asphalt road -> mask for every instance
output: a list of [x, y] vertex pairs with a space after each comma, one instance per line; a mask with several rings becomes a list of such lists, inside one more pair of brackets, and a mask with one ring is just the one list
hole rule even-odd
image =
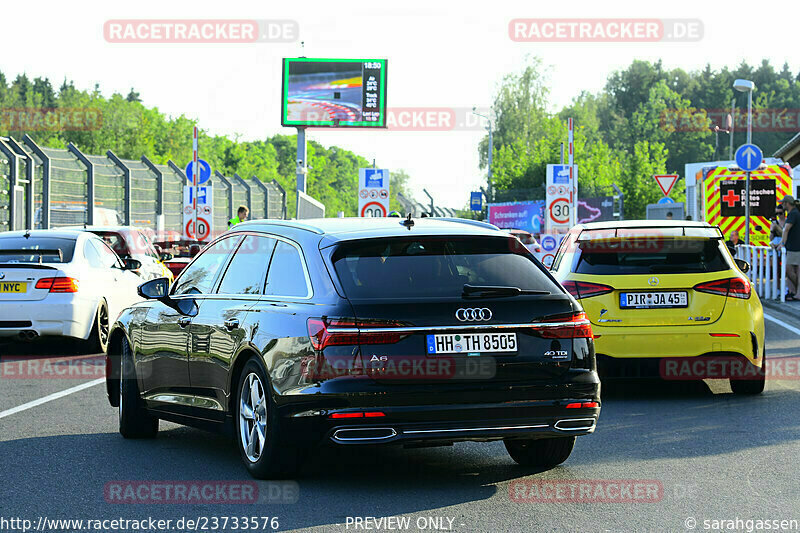
[[[110, 503], [106, 489], [110, 482], [194, 480], [251, 481], [241, 464], [236, 448], [226, 438], [164, 422], [157, 440], [125, 441], [117, 432], [116, 410], [107, 404], [103, 385], [95, 385], [11, 415], [7, 410], [96, 379], [90, 368], [101, 360], [87, 358], [83, 378], [18, 378], [19, 363], [9, 361], [20, 355], [54, 356], [72, 348], [59, 345], [1, 345], [0, 410], [0, 531], [17, 531], [10, 518], [29, 519], [35, 528], [40, 517], [51, 519], [171, 519], [173, 527], [148, 531], [184, 531], [173, 524], [182, 517], [278, 516], [278, 530], [341, 531], [435, 530], [456, 531], [584, 531], [635, 532], [736, 531], [736, 523], [714, 529], [711, 520], [742, 520], [739, 531], [747, 530], [746, 520], [800, 520], [800, 491], [798, 483], [800, 380], [771, 379], [763, 396], [734, 398], [726, 381], [604, 384], [602, 415], [595, 434], [579, 439], [567, 464], [546, 472], [522, 469], [512, 462], [501, 443], [461, 443], [451, 447], [409, 450], [351, 448], [316, 451], [295, 481], [279, 486], [299, 490], [291, 503], [271, 503], [267, 495], [278, 486], [259, 481], [259, 503], [219, 504]], [[586, 483], [610, 492], [613, 480], [638, 480], [657, 487], [657, 498], [630, 497], [627, 502], [570, 501], [569, 495], [537, 503], [526, 500], [535, 486], [543, 490], [556, 480]], [[767, 321], [767, 354], [772, 359], [799, 355], [800, 336], [781, 325]], [[408, 529], [398, 529], [398, 522], [357, 524], [354, 517], [410, 517]], [[768, 312], [786, 324], [799, 328], [800, 321]], [[72, 526], [60, 530], [88, 531]], [[225, 531], [233, 531], [231, 518]]]

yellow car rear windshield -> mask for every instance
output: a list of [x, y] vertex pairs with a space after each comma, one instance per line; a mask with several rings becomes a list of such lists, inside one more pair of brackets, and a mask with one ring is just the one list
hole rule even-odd
[[666, 273], [702, 273], [723, 271], [731, 268], [722, 249], [724, 245], [720, 239], [702, 239], [702, 238], [638, 236], [631, 238], [608, 238], [578, 241], [579, 254], [574, 272], [583, 274], [620, 275]]

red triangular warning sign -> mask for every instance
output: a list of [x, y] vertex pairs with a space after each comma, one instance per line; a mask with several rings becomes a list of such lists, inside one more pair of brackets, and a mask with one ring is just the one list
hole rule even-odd
[[654, 175], [655, 180], [661, 189], [665, 196], [669, 196], [670, 192], [679, 178], [677, 174], [673, 175]]

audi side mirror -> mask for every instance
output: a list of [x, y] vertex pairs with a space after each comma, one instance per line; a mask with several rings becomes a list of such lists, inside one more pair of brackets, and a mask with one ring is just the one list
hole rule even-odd
[[160, 260], [163, 261], [169, 261], [173, 259], [174, 258], [173, 254], [166, 252], [161, 252], [160, 255]]
[[735, 259], [736, 264], [739, 269], [744, 273], [747, 273], [750, 269], [750, 264], [747, 262], [741, 259]]
[[162, 299], [167, 296], [169, 287], [169, 278], [161, 277], [146, 282], [138, 286], [137, 291], [138, 295], [146, 299]]

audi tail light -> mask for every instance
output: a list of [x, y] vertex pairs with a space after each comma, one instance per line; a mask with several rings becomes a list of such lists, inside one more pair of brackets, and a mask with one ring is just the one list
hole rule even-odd
[[79, 283], [77, 279], [66, 277], [49, 277], [45, 278], [40, 278], [37, 282], [35, 286], [36, 289], [47, 289], [51, 293], [74, 293], [78, 292]]
[[328, 346], [341, 345], [370, 344], [390, 344], [398, 342], [409, 334], [402, 331], [390, 331], [395, 328], [407, 327], [408, 324], [396, 321], [386, 320], [320, 317], [322, 318], [308, 318], [307, 323], [309, 338], [315, 350], [322, 350]]
[[605, 294], [615, 291], [613, 287], [607, 285], [582, 281], [573, 281], [569, 280], [562, 283], [562, 284], [565, 289], [577, 299], [588, 298]]
[[749, 299], [751, 292], [751, 284], [747, 278], [739, 277], [735, 277], [705, 282], [694, 286], [694, 290], [700, 292], [728, 297], [744, 299]]
[[547, 320], [539, 327], [536, 330], [539, 335], [544, 338], [560, 339], [593, 338], [593, 334], [590, 322], [584, 312], [580, 312], [568, 316], [556, 317]]

